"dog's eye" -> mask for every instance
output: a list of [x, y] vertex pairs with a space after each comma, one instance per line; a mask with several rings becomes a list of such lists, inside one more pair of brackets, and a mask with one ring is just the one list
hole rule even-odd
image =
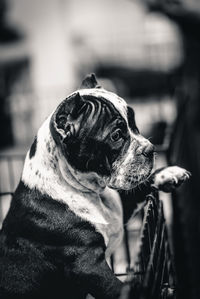
[[111, 134], [111, 140], [114, 142], [116, 142], [121, 139], [122, 135], [122, 131], [119, 129], [116, 130], [116, 131]]
[[66, 116], [62, 116], [62, 114], [57, 121], [58, 128], [62, 128], [62, 130], [65, 126], [66, 122]]

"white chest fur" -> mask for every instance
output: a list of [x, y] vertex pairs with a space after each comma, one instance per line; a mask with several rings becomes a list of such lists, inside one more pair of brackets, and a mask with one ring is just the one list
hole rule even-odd
[[106, 246], [106, 257], [109, 257], [113, 252], [122, 239], [123, 235], [123, 226], [122, 209], [120, 199], [118, 194], [113, 190], [106, 188], [104, 192], [100, 196], [96, 194], [92, 193], [83, 194], [78, 197], [75, 193], [71, 193], [71, 197], [70, 204], [68, 200], [68, 204], [73, 212], [80, 217], [88, 221], [95, 227], [97, 231], [101, 233], [104, 239]]
[[106, 231], [108, 240], [106, 252], [106, 256], [109, 257], [114, 251], [121, 241], [123, 236], [123, 215], [121, 201], [119, 195], [116, 191], [109, 188], [106, 188], [102, 194], [101, 194], [103, 205], [104, 203], [105, 211], [105, 216], [104, 216], [107, 220], [108, 224], [107, 229]]

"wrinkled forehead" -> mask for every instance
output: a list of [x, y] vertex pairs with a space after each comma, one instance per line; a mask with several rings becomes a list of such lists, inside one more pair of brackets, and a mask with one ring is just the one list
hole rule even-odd
[[91, 88], [93, 89], [82, 89], [78, 90], [81, 96], [88, 95], [93, 96], [100, 99], [101, 98], [105, 98], [103, 99], [107, 100], [113, 104], [113, 105], [125, 120], [127, 121], [127, 105], [125, 101], [121, 98], [115, 94], [111, 92], [105, 90], [101, 88], [102, 89]]

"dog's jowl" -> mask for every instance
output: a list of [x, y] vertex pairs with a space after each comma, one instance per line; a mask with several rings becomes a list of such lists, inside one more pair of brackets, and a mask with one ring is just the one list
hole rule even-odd
[[[127, 190], [132, 189], [146, 180], [150, 176], [153, 165], [154, 147], [149, 141], [140, 135], [136, 125], [133, 110], [127, 106], [124, 100], [113, 93], [107, 91], [99, 86], [94, 75], [90, 75], [84, 80], [80, 89], [68, 96], [46, 120], [40, 128], [26, 157], [21, 180], [13, 197], [9, 211], [4, 221], [0, 235], [0, 299], [16, 298], [20, 299], [49, 298], [61, 298], [70, 299], [85, 298], [89, 293], [96, 298], [115, 298], [119, 296], [122, 284], [109, 267], [106, 260], [122, 239], [123, 231], [122, 206], [117, 190]], [[190, 175], [183, 169], [181, 174], [175, 182], [186, 179]], [[160, 187], [162, 183], [162, 178], [158, 178], [153, 185]], [[175, 172], [168, 172], [169, 176], [177, 177], [178, 166]]]

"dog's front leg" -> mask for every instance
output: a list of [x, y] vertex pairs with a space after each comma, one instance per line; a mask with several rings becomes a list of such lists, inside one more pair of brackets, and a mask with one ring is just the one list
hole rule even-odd
[[182, 184], [184, 182], [190, 178], [191, 174], [190, 172], [183, 168], [176, 166], [169, 166], [171, 167], [167, 167], [156, 170], [152, 175], [150, 181], [150, 187], [159, 190], [166, 192], [171, 192], [176, 188]]
[[[103, 249], [98, 247], [94, 248], [85, 248], [81, 253], [76, 259], [71, 270], [70, 271], [70, 275], [73, 281], [77, 281], [77, 286], [83, 290], [85, 294], [90, 294], [96, 299], [117, 299], [120, 294], [122, 286], [123, 285], [121, 281], [117, 279], [117, 278], [109, 267], [105, 259], [105, 253]], [[66, 274], [70, 270], [66, 267]]]
[[177, 166], [171, 166], [167, 167], [161, 168], [152, 173], [148, 180], [141, 184], [133, 190], [129, 191], [130, 192], [124, 191], [120, 191], [120, 193], [124, 210], [124, 221], [127, 222], [130, 217], [134, 217], [144, 206], [146, 203], [146, 196], [151, 193], [153, 189], [160, 190], [166, 192], [171, 192], [180, 185], [184, 182], [189, 179], [191, 175], [189, 171]]

